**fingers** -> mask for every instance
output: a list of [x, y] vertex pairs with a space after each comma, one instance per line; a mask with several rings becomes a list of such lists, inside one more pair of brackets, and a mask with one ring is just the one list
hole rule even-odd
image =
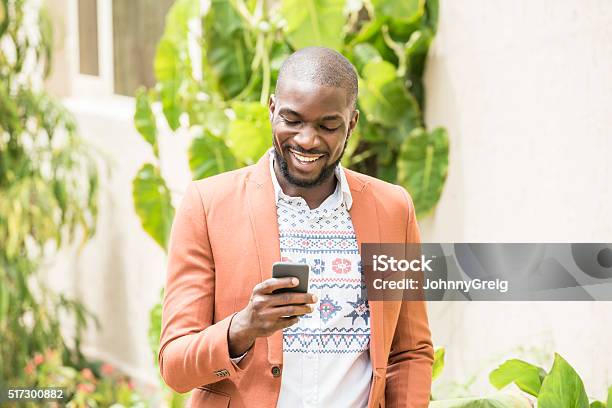
[[291, 288], [299, 285], [299, 279], [292, 277], [286, 277], [282, 278], [272, 278], [264, 281], [255, 286], [248, 306], [250, 326], [259, 337], [268, 336], [277, 331], [291, 326], [298, 322], [300, 316], [303, 316], [314, 311], [314, 305], [318, 300], [316, 295], [308, 293], [287, 292], [272, 294], [275, 290], [283, 288]]
[[271, 316], [281, 317], [290, 316], [302, 316], [313, 312], [315, 307], [308, 305], [288, 305], [290, 306], [275, 307], [269, 312]]
[[299, 317], [295, 316], [291, 316], [289, 317], [282, 317], [279, 321], [279, 330], [289, 327], [297, 323], [299, 319]]
[[317, 299], [316, 295], [308, 293], [295, 293], [287, 292], [285, 293], [269, 295], [269, 304], [273, 306], [294, 305], [308, 304], [312, 304], [316, 303], [318, 299]]
[[296, 287], [299, 283], [299, 279], [290, 277], [283, 278], [271, 278], [264, 281], [256, 285], [252, 293], [263, 294], [271, 294], [275, 290], [283, 288], [291, 288]]

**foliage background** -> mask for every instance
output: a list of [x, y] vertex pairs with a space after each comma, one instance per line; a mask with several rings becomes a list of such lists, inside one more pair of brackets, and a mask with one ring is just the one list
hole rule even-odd
[[[43, 89], [43, 79], [49, 74], [52, 36], [50, 24], [44, 8], [40, 11], [25, 0], [1, 0], [0, 6], [0, 285], [0, 386], [5, 382], [25, 380], [27, 362], [35, 355], [53, 349], [59, 352], [65, 363], [76, 365], [82, 364], [84, 360], [79, 348], [81, 331], [89, 321], [90, 315], [82, 304], [62, 294], [50, 290], [39, 269], [43, 261], [54, 254], [63, 244], [77, 240], [83, 243], [93, 235], [96, 225], [98, 172], [91, 150], [77, 134], [73, 117]], [[76, 337], [72, 339], [63, 337], [60, 317], [76, 327]]]
[[[422, 80], [427, 51], [437, 27], [438, 2], [387, 0], [366, 1], [324, 0], [301, 2], [290, 0], [277, 2], [232, 0], [211, 2], [206, 10], [202, 10], [198, 0], [178, 0], [169, 13], [164, 34], [159, 43], [154, 64], [157, 81], [155, 88], [137, 92], [135, 126], [151, 147], [156, 158], [160, 160], [157, 120], [165, 120], [171, 129], [188, 128], [194, 136], [189, 153], [189, 164], [195, 180], [256, 162], [270, 146], [271, 130], [267, 113], [267, 100], [273, 91], [281, 62], [296, 49], [313, 45], [321, 45], [336, 49], [348, 57], [358, 70], [360, 90], [358, 104], [363, 116], [347, 147], [343, 165], [406, 187], [413, 197], [418, 215], [423, 216], [432, 211], [441, 194], [448, 165], [448, 138], [443, 128], [427, 131], [422, 114], [425, 97]], [[159, 171], [159, 163], [146, 163], [137, 174], [133, 186], [135, 207], [146, 231], [165, 249], [174, 211], [167, 186]], [[161, 119], [154, 114], [153, 103], [160, 103], [163, 114]]]

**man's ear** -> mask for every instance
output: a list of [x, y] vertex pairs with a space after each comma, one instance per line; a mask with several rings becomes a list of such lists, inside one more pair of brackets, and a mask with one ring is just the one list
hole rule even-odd
[[349, 123], [349, 127], [348, 131], [347, 140], [349, 139], [356, 126], [357, 125], [360, 114], [359, 110], [355, 109], [352, 115], [351, 119]]
[[272, 123], [274, 115], [275, 105], [276, 101], [275, 100], [275, 95], [273, 94], [271, 94], [269, 98], [269, 106], [268, 104], [269, 112], [269, 118], [271, 123]]

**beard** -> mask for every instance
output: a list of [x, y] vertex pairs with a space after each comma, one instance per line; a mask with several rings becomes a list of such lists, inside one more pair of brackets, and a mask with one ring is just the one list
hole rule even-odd
[[[290, 173], [287, 162], [277, 146], [273, 136], [273, 143], [275, 159], [279, 165], [279, 167], [284, 178], [291, 184], [297, 187], [306, 188], [314, 187], [320, 185], [327, 180], [333, 175], [336, 168], [340, 162], [344, 154], [346, 147], [346, 140], [345, 142], [340, 156], [337, 160], [323, 168], [318, 176], [313, 180], [303, 180], [295, 177]], [[291, 146], [292, 149], [300, 153], [312, 153], [300, 148], [299, 146]], [[292, 154], [289, 151], [288, 154]]]

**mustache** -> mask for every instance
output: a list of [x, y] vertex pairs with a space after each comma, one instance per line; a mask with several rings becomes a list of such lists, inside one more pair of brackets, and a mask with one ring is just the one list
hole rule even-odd
[[295, 145], [297, 146], [286, 146], [285, 149], [288, 150], [290, 149], [302, 154], [321, 155], [325, 155], [326, 153], [321, 151], [315, 150], [310, 150], [304, 149], [299, 146]]

